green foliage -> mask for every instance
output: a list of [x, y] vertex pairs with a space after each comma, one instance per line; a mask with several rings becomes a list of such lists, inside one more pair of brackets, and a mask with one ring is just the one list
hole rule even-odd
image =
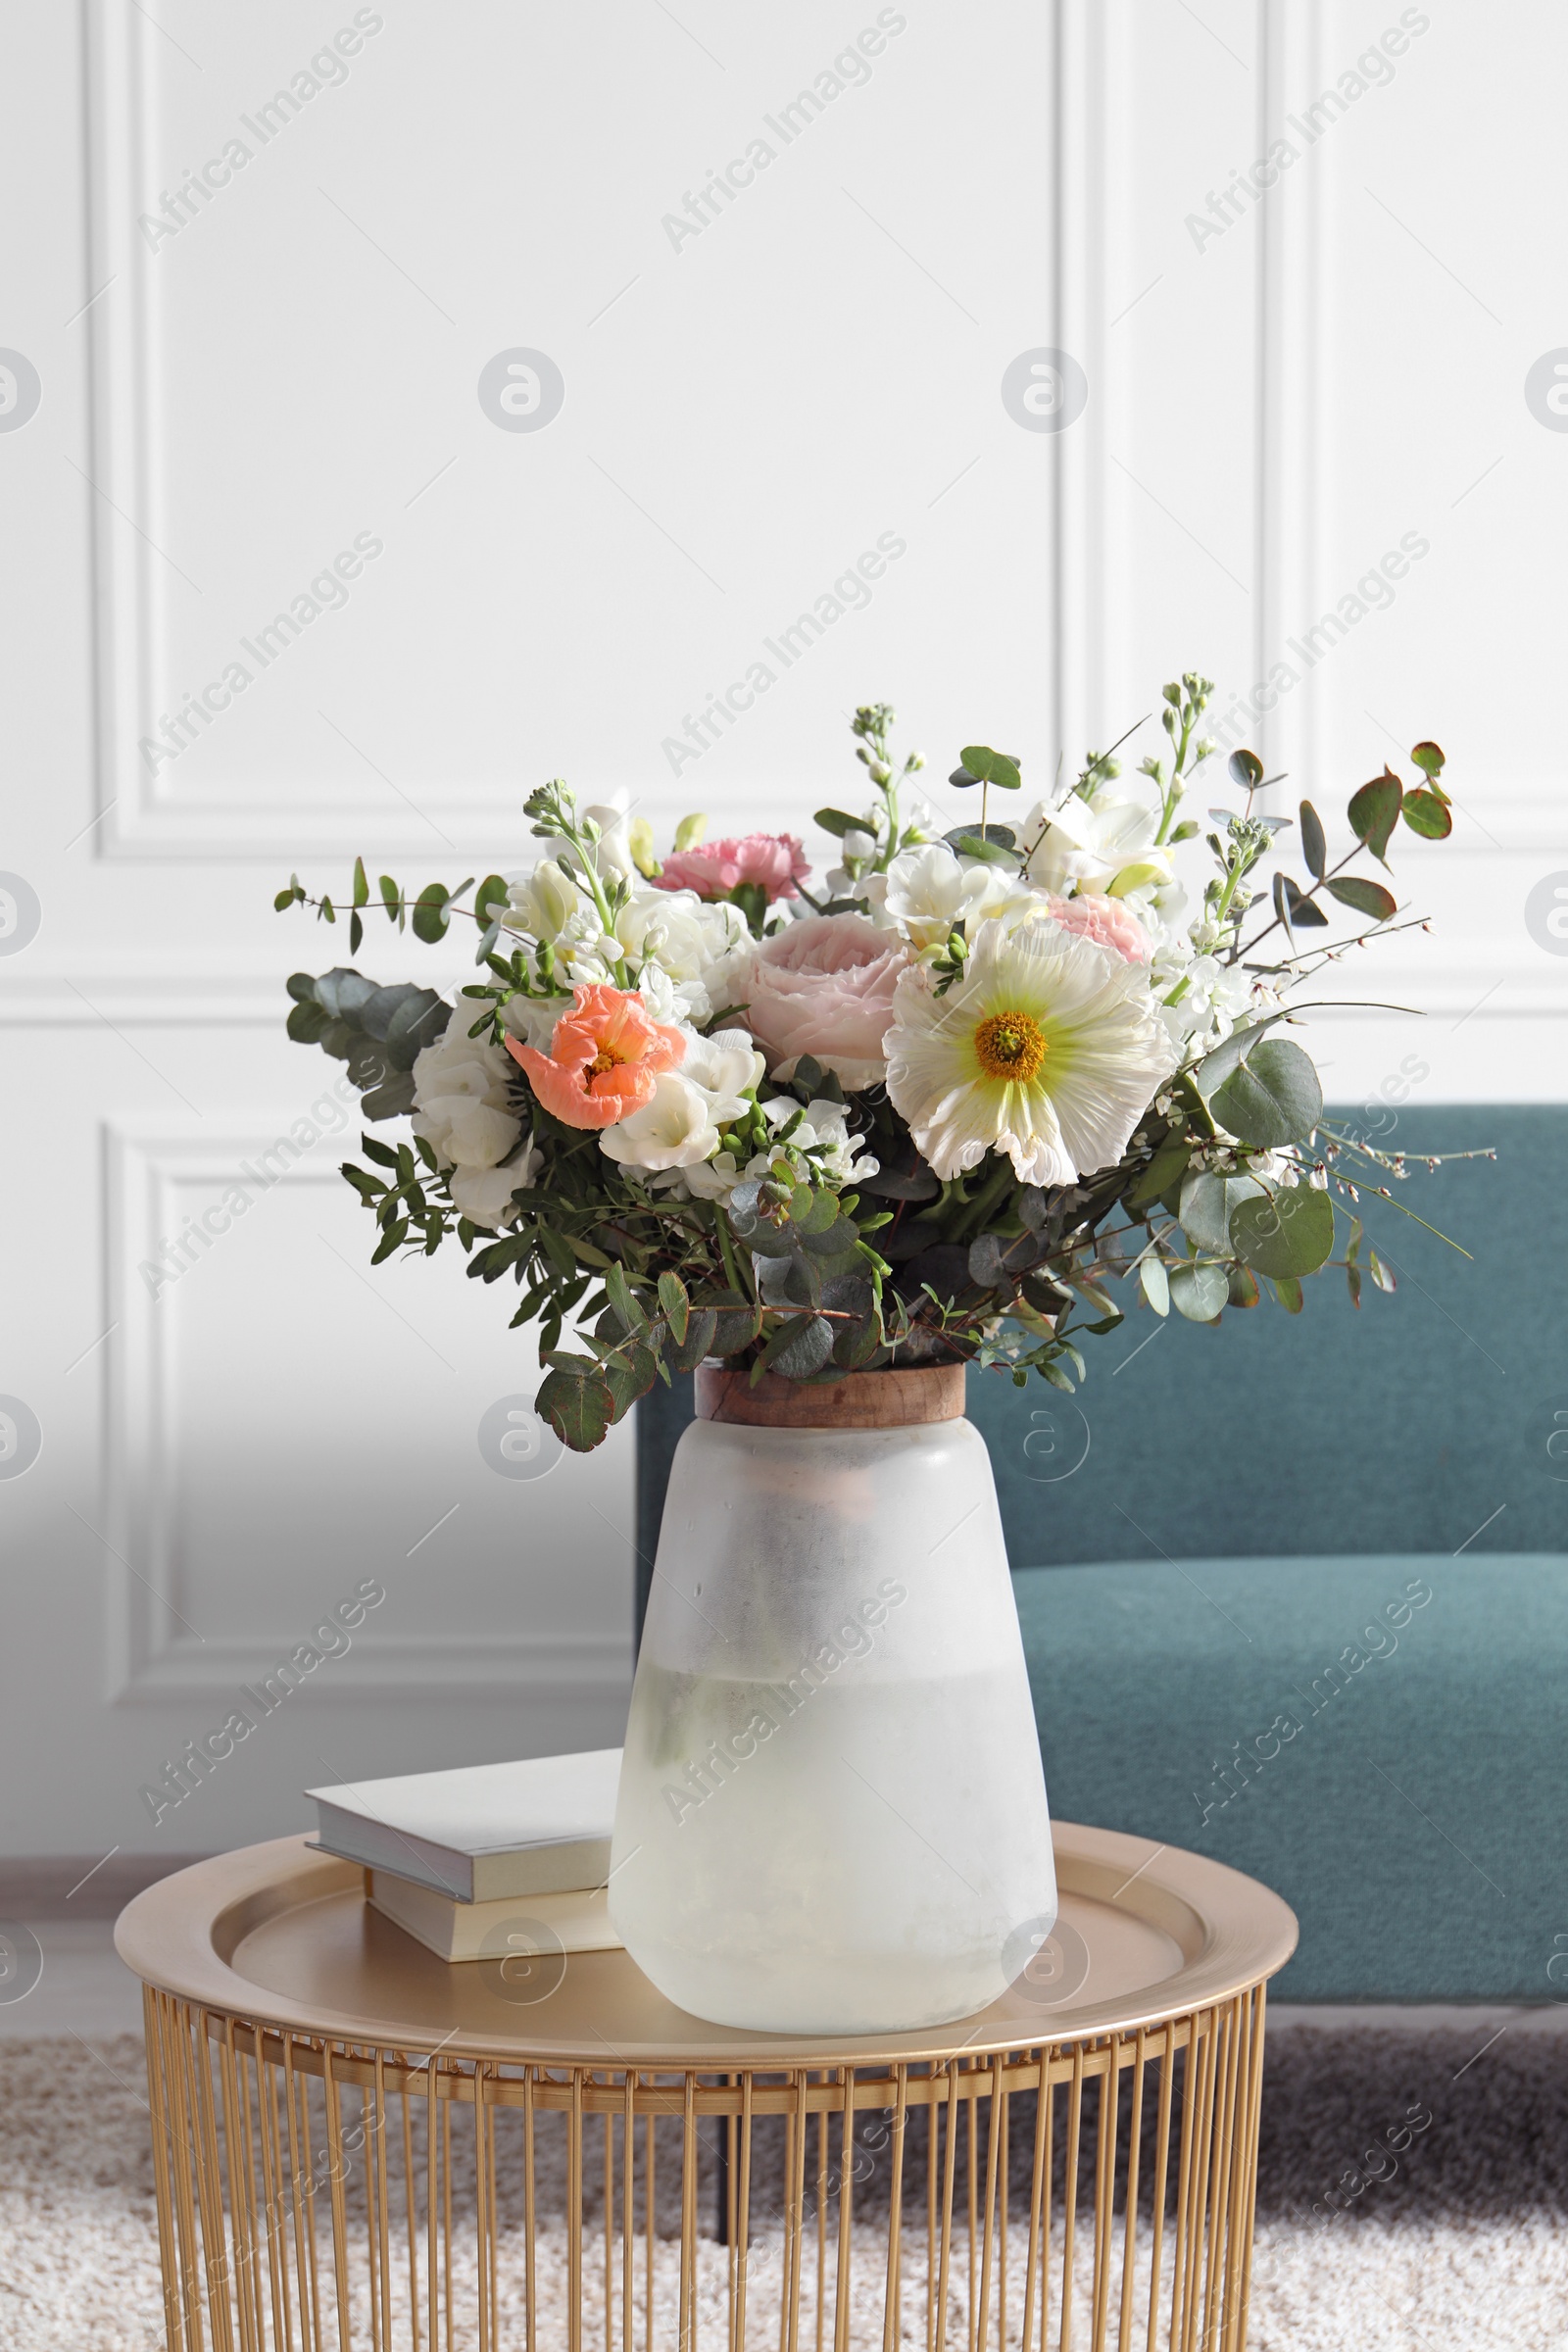
[[1237, 1207], [1230, 1229], [1238, 1256], [1255, 1271], [1275, 1279], [1306, 1276], [1316, 1271], [1331, 1255], [1334, 1243], [1334, 1208], [1326, 1192], [1297, 1183]]
[[292, 1002], [286, 1032], [295, 1043], [316, 1045], [346, 1063], [351, 1080], [362, 1093], [365, 1115], [376, 1121], [414, 1109], [413, 1065], [419, 1052], [444, 1034], [451, 1009], [435, 992], [407, 983], [382, 988], [351, 968], [337, 967], [321, 976], [294, 973], [286, 985]]
[[985, 784], [1010, 791], [1019, 790], [1022, 781], [1020, 763], [1015, 758], [999, 753], [984, 745], [973, 745], [964, 748], [960, 754], [960, 765], [950, 774], [949, 782], [959, 789]]
[[[533, 1097], [521, 1068], [500, 1064], [520, 1136], [516, 1186], [490, 1228], [457, 1208], [455, 1172], [425, 1138], [390, 1146], [368, 1133], [343, 1174], [371, 1219], [372, 1263], [457, 1242], [473, 1281], [512, 1285], [512, 1325], [536, 1327], [544, 1375], [538, 1407], [569, 1447], [589, 1449], [654, 1386], [713, 1357], [824, 1385], [864, 1367], [959, 1360], [1070, 1392], [1086, 1373], [1081, 1337], [1110, 1332], [1138, 1307], [1208, 1325], [1269, 1298], [1290, 1314], [1302, 1310], [1302, 1280], [1334, 1256], [1337, 1201], [1350, 1231], [1340, 1265], [1356, 1305], [1396, 1284], [1353, 1213], [1346, 1154], [1385, 1201], [1403, 1163], [1321, 1127], [1322, 1098], [1312, 1062], [1267, 1010], [1175, 1073], [1114, 1164], [1065, 1186], [1020, 1185], [1008, 1159], [993, 1152], [960, 1176], [939, 1180], [879, 1087], [846, 1100], [839, 1078], [808, 1054], [732, 1117], [719, 1146], [745, 1173], [725, 1199], [681, 1198], [601, 1152], [598, 1134], [563, 1125]], [[1441, 749], [1423, 742], [1410, 755], [1423, 781], [1409, 792], [1388, 768], [1349, 798], [1349, 849], [1335, 860], [1313, 802], [1300, 799], [1296, 822], [1267, 810], [1271, 779], [1253, 751], [1232, 753], [1228, 771], [1246, 806], [1210, 811], [1214, 866], [1194, 937], [1201, 951], [1282, 989], [1313, 967], [1335, 908], [1383, 926], [1399, 911], [1384, 883], [1345, 869], [1367, 855], [1384, 862], [1398, 824], [1432, 841], [1453, 831]], [[458, 1004], [465, 1034], [503, 1045], [514, 999], [553, 1016], [569, 1002], [570, 950], [520, 935], [503, 876], [411, 889], [357, 859], [335, 902], [291, 878], [273, 906], [348, 922], [351, 955], [375, 905], [426, 946], [472, 938], [477, 973]], [[408, 984], [383, 989], [350, 966], [289, 980], [288, 1035], [345, 1061], [372, 1123], [413, 1107], [413, 1062], [453, 1016], [436, 993]], [[862, 814], [826, 805], [816, 822], [841, 845], [840, 896], [808, 906], [834, 913], [869, 905], [868, 881], [928, 833], [901, 811], [900, 789], [924, 763], [890, 752], [891, 708], [860, 706], [851, 726], [874, 798]], [[1190, 780], [1216, 750], [1197, 734], [1213, 683], [1190, 672], [1164, 686], [1159, 716], [1169, 752], [1141, 763], [1158, 796], [1154, 844], [1112, 878], [1117, 893], [1163, 882], [1167, 850], [1200, 830], [1176, 814]], [[559, 778], [527, 795], [525, 812], [612, 936], [637, 879], [600, 866], [601, 827]], [[1042, 840], [989, 821], [985, 805], [945, 838], [963, 859], [1017, 873]], [[855, 1148], [872, 1154], [875, 1169], [847, 1189], [805, 1120], [808, 1104], [844, 1104]], [[1020, 790], [1020, 762], [984, 745], [966, 745], [955, 786]], [[932, 960], [939, 994], [962, 977], [972, 939], [958, 920]], [[1120, 773], [1116, 745], [1089, 755], [1072, 790], [1087, 801]], [[731, 893], [756, 936], [784, 920], [756, 884]], [[661, 870], [646, 823], [631, 842], [640, 874]], [[635, 988], [642, 967], [624, 956], [609, 961], [615, 986]], [[708, 820], [692, 815], [675, 831], [676, 850], [696, 846]], [[1299, 840], [1299, 875], [1278, 859], [1289, 834]], [[1272, 933], [1281, 962], [1255, 960]]]
[[1228, 1133], [1254, 1149], [1274, 1149], [1303, 1141], [1315, 1127], [1322, 1111], [1321, 1090], [1314, 1064], [1300, 1048], [1287, 1040], [1267, 1038], [1253, 1044], [1249, 1054], [1208, 1097], [1209, 1109]]

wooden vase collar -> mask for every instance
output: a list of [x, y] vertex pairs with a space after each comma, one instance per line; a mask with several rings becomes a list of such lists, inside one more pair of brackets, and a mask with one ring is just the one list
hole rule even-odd
[[699, 1363], [695, 1376], [696, 1411], [699, 1419], [749, 1426], [789, 1429], [876, 1430], [940, 1423], [963, 1418], [965, 1406], [965, 1367], [961, 1364], [931, 1365], [849, 1373], [840, 1380], [821, 1385], [800, 1383], [766, 1372], [753, 1385], [747, 1370], [714, 1359]]

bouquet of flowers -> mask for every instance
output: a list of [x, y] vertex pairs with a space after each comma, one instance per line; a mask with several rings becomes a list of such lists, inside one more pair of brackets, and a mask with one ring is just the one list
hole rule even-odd
[[[1355, 1212], [1362, 1184], [1388, 1201], [1403, 1162], [1325, 1124], [1313, 1061], [1283, 1030], [1303, 1007], [1296, 992], [1353, 944], [1403, 925], [1395, 897], [1358, 859], [1384, 866], [1397, 825], [1438, 840], [1452, 830], [1439, 747], [1417, 744], [1413, 787], [1387, 769], [1348, 800], [1349, 849], [1337, 855], [1310, 802], [1292, 819], [1258, 810], [1264, 770], [1248, 750], [1220, 768], [1200, 725], [1212, 683], [1191, 672], [1163, 688], [1164, 748], [1125, 782], [1112, 747], [1016, 824], [992, 821], [993, 805], [1022, 790], [1018, 760], [977, 744], [950, 777], [977, 818], [945, 831], [917, 796], [918, 754], [896, 760], [888, 706], [862, 707], [852, 722], [872, 804], [815, 813], [839, 859], [813, 891], [802, 841], [786, 834], [707, 841], [703, 817], [687, 817], [662, 859], [647, 822], [548, 782], [525, 805], [544, 853], [528, 872], [407, 892], [381, 875], [379, 909], [430, 946], [471, 921], [478, 977], [452, 1004], [428, 988], [379, 985], [349, 967], [290, 979], [289, 1035], [345, 1060], [369, 1122], [409, 1116], [413, 1141], [362, 1140], [368, 1165], [342, 1169], [379, 1228], [372, 1262], [456, 1240], [475, 1280], [520, 1287], [513, 1324], [540, 1323], [541, 1411], [568, 1446], [588, 1450], [652, 1384], [711, 1355], [807, 1383], [888, 1365], [963, 1360], [1070, 1388], [1085, 1369], [1078, 1339], [1115, 1328], [1133, 1302], [1205, 1323], [1271, 1298], [1299, 1312], [1302, 1278], [1337, 1263], [1351, 1288], [1396, 1286]], [[275, 902], [347, 921], [355, 954], [375, 902], [361, 859], [346, 904], [310, 896], [296, 876]], [[1202, 824], [1178, 812], [1193, 781], [1215, 774], [1232, 798]], [[1189, 885], [1179, 853], [1201, 834], [1210, 868]]]

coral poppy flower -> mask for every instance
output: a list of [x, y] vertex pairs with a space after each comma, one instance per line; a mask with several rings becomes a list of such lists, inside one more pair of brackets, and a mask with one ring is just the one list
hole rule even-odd
[[538, 1102], [565, 1125], [583, 1129], [605, 1129], [653, 1101], [657, 1075], [681, 1063], [686, 1046], [680, 1029], [654, 1022], [640, 997], [606, 984], [588, 984], [575, 989], [573, 1008], [557, 1022], [548, 1055], [509, 1036], [504, 1043], [525, 1072]]

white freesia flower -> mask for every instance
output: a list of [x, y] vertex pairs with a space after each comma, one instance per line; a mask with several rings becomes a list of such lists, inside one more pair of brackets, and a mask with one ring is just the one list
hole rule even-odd
[[1039, 803], [1025, 821], [1021, 838], [1029, 842], [1046, 827], [1025, 867], [1028, 879], [1051, 894], [1069, 895], [1075, 888], [1097, 894], [1108, 892], [1117, 875], [1140, 866], [1153, 867], [1160, 880], [1172, 879], [1175, 863], [1169, 847], [1155, 848], [1161, 808], [1149, 800], [1099, 796], [1090, 801], [1073, 794], [1055, 809]]
[[601, 1150], [623, 1165], [656, 1171], [691, 1168], [716, 1152], [720, 1140], [710, 1097], [680, 1070], [666, 1070], [657, 1076], [652, 1100], [601, 1133]]
[[996, 922], [981, 923], [961, 980], [942, 997], [923, 968], [905, 973], [898, 986], [889, 1050], [888, 1095], [937, 1176], [947, 1180], [978, 1165], [991, 1149], [1007, 1154], [1020, 1181], [1063, 1186], [1116, 1162], [1157, 1088], [1176, 1066], [1176, 1051], [1151, 1000], [1148, 972], [1049, 919], [1007, 928]]
[[414, 1064], [416, 1108], [411, 1122], [415, 1133], [430, 1142], [444, 1165], [471, 1169], [491, 1169], [508, 1156], [517, 1143], [521, 1122], [510, 1107], [509, 1084], [514, 1068], [507, 1055], [482, 1039], [468, 1038], [464, 1012], [455, 1013], [443, 1037], [420, 1052]]
[[722, 1127], [743, 1116], [750, 1106], [750, 1099], [765, 1075], [765, 1059], [744, 1029], [725, 1029], [710, 1036], [694, 1035], [688, 1040], [686, 1055], [680, 1066], [681, 1074], [708, 1097], [714, 1122]]
[[511, 1198], [515, 1191], [533, 1189], [543, 1158], [541, 1151], [533, 1145], [531, 1133], [506, 1160], [489, 1169], [455, 1167], [448, 1183], [458, 1212], [479, 1225], [498, 1231], [514, 1222], [520, 1210]]

